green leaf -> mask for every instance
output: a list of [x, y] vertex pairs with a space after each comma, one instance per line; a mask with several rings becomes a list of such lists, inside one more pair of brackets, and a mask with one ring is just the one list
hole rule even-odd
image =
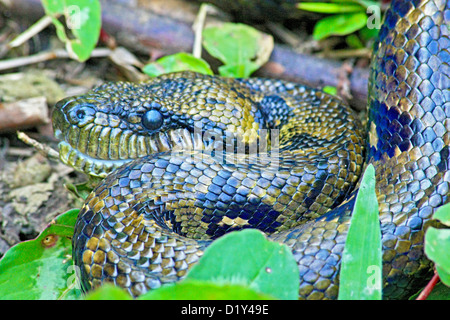
[[349, 13], [360, 12], [365, 11], [364, 7], [358, 4], [352, 3], [335, 3], [313, 2], [305, 2], [303, 3], [297, 3], [297, 7], [302, 10], [321, 13]]
[[88, 181], [81, 183], [77, 184], [73, 184], [69, 183], [65, 184], [66, 189], [77, 197], [83, 200], [87, 200], [86, 199], [92, 191], [93, 189], [91, 183]]
[[130, 294], [123, 289], [114, 285], [109, 283], [104, 283], [101, 287], [97, 288], [91, 292], [90, 292], [83, 298], [86, 300], [132, 300], [132, 298]]
[[163, 57], [159, 59], [155, 62], [148, 64], [143, 68], [143, 72], [151, 76], [158, 76], [162, 74], [173, 72], [184, 71], [191, 71], [212, 75], [213, 73], [208, 63], [201, 58], [197, 58], [192, 55], [188, 53], [181, 52], [179, 53]]
[[[66, 44], [66, 49], [72, 57], [80, 61], [84, 61], [88, 59], [92, 51], [96, 45], [100, 34], [101, 24], [101, 9], [99, 0], [41, 0], [47, 15], [51, 16], [54, 25], [55, 25], [58, 38]], [[63, 24], [57, 19], [61, 15], [65, 15], [66, 23], [71, 32], [71, 36], [67, 35]]]
[[347, 36], [346, 35], [345, 40], [346, 42], [349, 47], [359, 49], [364, 47], [364, 46], [360, 39], [357, 35], [353, 34], [351, 34]]
[[379, 32], [379, 28], [374, 28], [370, 29], [366, 26], [359, 30], [359, 34], [363, 42], [367, 42], [371, 40], [373, 40], [377, 37]]
[[[442, 229], [438, 229], [433, 227], [429, 227], [426, 232], [425, 237], [425, 252], [429, 259], [430, 259], [435, 263], [436, 269], [442, 282], [448, 286], [450, 286], [450, 255], [448, 254], [450, 251], [450, 229], [446, 228]], [[439, 220], [443, 224], [450, 227], [450, 204], [447, 204], [437, 209], [433, 216], [434, 219]]]
[[141, 300], [271, 300], [273, 297], [255, 291], [242, 285], [236, 284], [223, 284], [206, 281], [189, 280], [185, 280], [177, 284], [167, 285], [155, 290], [152, 290], [138, 298]]
[[450, 300], [450, 288], [441, 282], [440, 282], [436, 284], [436, 285], [433, 289], [428, 296], [426, 300]]
[[337, 88], [333, 86], [325, 86], [321, 89], [325, 92], [331, 95], [332, 95], [336, 96], [337, 94]]
[[368, 300], [381, 299], [382, 267], [381, 233], [380, 228], [378, 203], [375, 191], [375, 171], [373, 165], [370, 164], [365, 171], [361, 183], [356, 199], [354, 208], [342, 258], [340, 276], [340, 285], [338, 298], [341, 300], [351, 299], [362, 300]]
[[72, 209], [61, 215], [55, 220], [34, 240], [26, 241], [18, 244], [8, 250], [0, 261], [0, 299], [76, 299], [80, 297], [81, 291], [76, 288], [75, 275], [75, 270], [72, 264], [71, 253], [71, 238], [73, 234], [74, 226], [79, 209]]
[[219, 73], [221, 76], [228, 77], [248, 77], [252, 72], [258, 68], [257, 66], [251, 63], [247, 63], [249, 64], [233, 65], [223, 65], [218, 68]]
[[437, 209], [433, 216], [434, 219], [438, 220], [443, 224], [449, 227], [450, 227], [450, 203], [445, 205], [444, 205]]
[[363, 12], [354, 13], [340, 14], [326, 17], [318, 21], [314, 27], [313, 36], [314, 40], [321, 40], [329, 36], [334, 35], [347, 35], [362, 28], [366, 25], [367, 21], [367, 15]]
[[214, 241], [207, 249], [198, 264], [194, 265], [188, 274], [186, 280], [211, 281], [218, 284], [236, 284], [246, 286], [258, 292], [280, 299], [297, 299], [299, 287], [299, 272], [297, 264], [289, 248], [282, 244], [267, 240], [260, 231], [253, 229], [247, 229], [236, 232], [232, 232]]
[[225, 66], [219, 68], [219, 72], [222, 76], [241, 77], [247, 77], [268, 61], [274, 46], [272, 37], [244, 24], [226, 23], [220, 26], [208, 27], [203, 30], [203, 45], [208, 52], [214, 57], [220, 60]]
[[[232, 232], [216, 240], [209, 246], [200, 260], [191, 270], [185, 279], [177, 283], [165, 285], [160, 288], [152, 290], [139, 297], [139, 299], [150, 300], [207, 300], [230, 299], [244, 300], [267, 299], [297, 299], [299, 287], [299, 273], [297, 264], [289, 248], [282, 244], [270, 241], [258, 230], [248, 229], [242, 231]], [[123, 300], [130, 297], [124, 290], [105, 285], [85, 297], [90, 300], [109, 299]]]

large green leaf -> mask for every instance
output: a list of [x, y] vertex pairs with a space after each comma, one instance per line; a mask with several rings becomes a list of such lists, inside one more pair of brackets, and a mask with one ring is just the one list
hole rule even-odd
[[53, 299], [76, 299], [82, 294], [76, 287], [75, 274], [75, 270], [72, 264], [71, 253], [71, 240], [77, 215], [79, 210], [75, 209], [66, 212], [53, 221], [36, 239], [20, 243], [9, 249], [0, 261], [0, 299]]
[[151, 291], [140, 297], [140, 299], [151, 300], [260, 300], [275, 299], [271, 296], [260, 293], [245, 286], [237, 284], [224, 284], [206, 281], [186, 280], [179, 283], [165, 286], [157, 290]]
[[382, 260], [381, 237], [378, 203], [375, 191], [375, 172], [374, 167], [370, 164], [367, 168], [363, 176], [356, 200], [342, 258], [340, 276], [339, 299], [344, 300], [348, 299], [357, 300], [370, 300], [381, 299], [382, 293]]
[[[297, 299], [299, 287], [299, 273], [297, 264], [289, 248], [282, 244], [270, 241], [258, 230], [248, 229], [225, 235], [212, 243], [208, 248], [198, 263], [194, 266], [185, 279], [177, 283], [165, 285], [142, 295], [139, 299], [163, 299], [199, 300], [236, 299], [243, 300], [266, 299]], [[105, 289], [100, 288], [87, 297], [91, 299], [123, 299], [127, 297], [120, 291], [106, 287]]]
[[[273, 297], [262, 294], [242, 285], [232, 284], [219, 284], [206, 281], [187, 280], [177, 283], [167, 285], [155, 290], [150, 291], [138, 298], [140, 300], [267, 300], [273, 299]], [[89, 293], [85, 298], [87, 300], [128, 300], [132, 299], [131, 295], [123, 289], [107, 283]]]
[[193, 267], [186, 277], [191, 280], [211, 281], [220, 284], [239, 284], [279, 299], [297, 299], [299, 287], [299, 273], [297, 264], [289, 248], [282, 244], [268, 240], [259, 230], [247, 229], [241, 231], [228, 234], [216, 240], [205, 252], [199, 263]]

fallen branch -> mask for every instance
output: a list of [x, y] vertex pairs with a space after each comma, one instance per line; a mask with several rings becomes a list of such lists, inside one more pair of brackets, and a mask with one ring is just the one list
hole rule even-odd
[[[163, 15], [160, 11], [156, 13], [144, 7], [133, 5], [134, 2], [129, 2], [117, 0], [102, 0], [102, 28], [117, 40], [118, 44], [132, 49], [142, 53], [156, 52], [160, 54], [171, 54], [179, 52], [191, 52], [194, 46], [195, 36], [192, 27], [193, 20], [189, 21], [174, 18], [168, 13]], [[282, 79], [302, 83], [311, 87], [338, 86], [342, 62], [299, 53], [285, 46], [276, 44], [269, 61], [254, 75]], [[354, 67], [349, 77], [351, 100], [347, 101], [356, 109], [362, 110], [366, 108], [367, 100], [368, 68]], [[19, 16], [26, 16], [30, 19], [39, 19], [44, 13], [39, 0], [15, 0], [10, 7], [11, 12]], [[213, 58], [206, 55], [205, 59], [212, 64], [217, 63]], [[185, 17], [190, 17], [188, 13], [180, 13]], [[178, 8], [171, 8], [171, 13]]]
[[[3, 60], [0, 60], [0, 71], [15, 68], [46, 61], [55, 59], [60, 58], [70, 58], [69, 54], [66, 50], [62, 49], [58, 49], [53, 51], [43, 52], [37, 54], [24, 57], [15, 58]], [[97, 48], [92, 51], [91, 57], [106, 57], [111, 54], [111, 50], [107, 48]]]
[[47, 102], [46, 98], [42, 96], [43, 97], [36, 97], [10, 102], [0, 102], [0, 132], [15, 130], [17, 128], [26, 128], [33, 127], [49, 123]]

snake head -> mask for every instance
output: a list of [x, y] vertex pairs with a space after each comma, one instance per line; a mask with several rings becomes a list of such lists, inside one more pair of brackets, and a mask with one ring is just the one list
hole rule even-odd
[[[255, 105], [248, 99], [243, 99], [243, 93], [225, 89], [227, 83], [214, 83], [206, 76], [193, 73], [179, 73], [166, 75], [140, 83], [120, 82], [106, 83], [81, 96], [65, 98], [56, 104], [53, 113], [53, 125], [55, 136], [61, 140], [59, 147], [61, 160], [77, 170], [93, 176], [104, 177], [123, 164], [134, 159], [155, 153], [191, 150], [224, 149], [227, 142], [233, 145], [250, 142], [256, 136], [254, 120]], [[242, 115], [252, 118], [247, 121]]]
[[113, 84], [105, 84], [82, 96], [65, 98], [57, 103], [53, 111], [52, 119], [55, 136], [60, 139], [59, 150], [61, 160], [79, 171], [84, 172], [90, 175], [103, 178], [119, 166], [136, 158], [160, 152], [171, 151], [177, 148], [187, 147], [186, 144], [191, 141], [190, 135], [175, 121], [176, 115], [166, 106], [167, 102], [160, 101], [155, 97], [139, 94], [131, 90], [132, 86], [126, 83], [117, 83]]

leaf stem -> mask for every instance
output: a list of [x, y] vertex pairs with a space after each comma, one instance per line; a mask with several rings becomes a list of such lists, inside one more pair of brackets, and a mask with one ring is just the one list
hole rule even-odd
[[438, 274], [435, 270], [435, 272], [432, 278], [419, 295], [416, 299], [417, 300], [426, 300], [429, 295], [435, 286], [439, 281], [440, 279]]

